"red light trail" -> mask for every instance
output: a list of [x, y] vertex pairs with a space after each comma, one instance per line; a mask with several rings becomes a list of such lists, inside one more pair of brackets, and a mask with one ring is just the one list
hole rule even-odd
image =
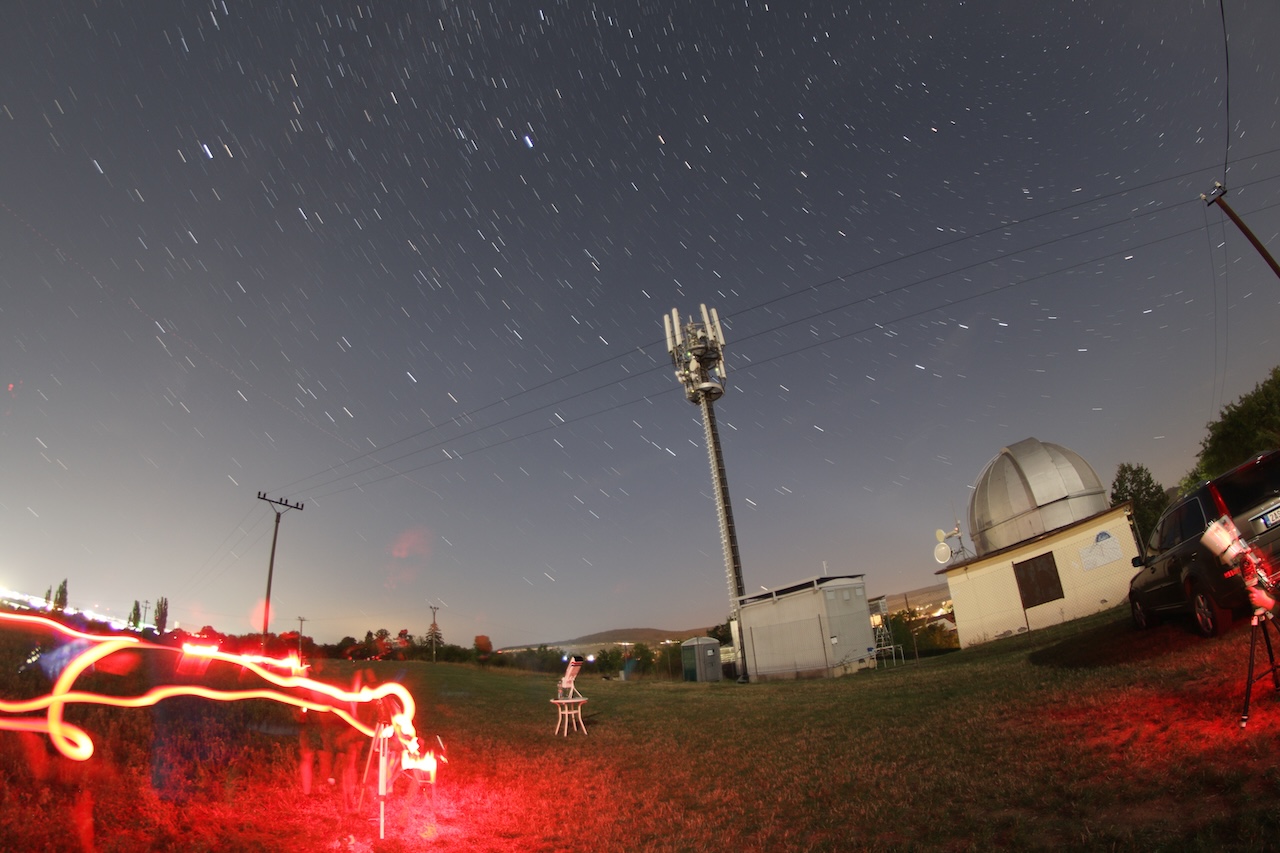
[[[48, 694], [21, 701], [0, 700], [0, 726], [0, 730], [46, 733], [52, 743], [65, 757], [82, 762], [93, 756], [94, 744], [88, 733], [63, 719], [66, 706], [79, 703], [131, 708], [149, 707], [165, 699], [180, 696], [195, 696], [217, 701], [267, 699], [310, 711], [332, 713], [369, 738], [397, 739], [402, 752], [401, 768], [426, 772], [434, 782], [436, 759], [432, 751], [423, 752], [412, 722], [417, 707], [409, 691], [396, 681], [352, 691], [300, 675], [307, 670], [294, 655], [281, 659], [249, 655], [232, 655], [209, 646], [185, 645], [181, 649], [149, 643], [132, 636], [101, 636], [82, 632], [41, 616], [0, 613], [0, 623], [11, 623], [55, 631], [69, 639], [91, 643], [62, 669]], [[250, 671], [274, 688], [223, 690], [196, 685], [160, 685], [132, 698], [73, 690], [76, 681], [86, 669], [123, 650], [140, 650], [181, 654], [184, 659], [226, 662]], [[371, 725], [349, 710], [359, 706], [376, 707], [385, 717]]]

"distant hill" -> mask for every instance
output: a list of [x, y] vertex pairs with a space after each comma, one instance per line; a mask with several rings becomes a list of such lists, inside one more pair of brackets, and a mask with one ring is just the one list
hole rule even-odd
[[[618, 643], [644, 643], [652, 648], [667, 640], [683, 641], [695, 637], [705, 636], [709, 626], [676, 631], [650, 628], [637, 628], [615, 629], [559, 641], [508, 646], [499, 651], [512, 651], [545, 645], [549, 648], [559, 648], [567, 653], [582, 654], [593, 653], [603, 647]], [[909, 591], [884, 595], [889, 613], [894, 613], [909, 607], [918, 611], [930, 612], [947, 607], [950, 602], [950, 589], [946, 582]]]
[[572, 639], [507, 647], [503, 651], [526, 648], [535, 648], [539, 645], [545, 645], [550, 648], [572, 649], [586, 647], [597, 648], [623, 642], [630, 643], [642, 643], [654, 647], [666, 640], [682, 641], [694, 637], [705, 636], [709, 626], [682, 630], [667, 630], [651, 628], [638, 628], [616, 629], [591, 634]]

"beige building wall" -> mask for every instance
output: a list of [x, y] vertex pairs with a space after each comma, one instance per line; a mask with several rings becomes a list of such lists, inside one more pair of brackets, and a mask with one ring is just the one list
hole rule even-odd
[[[1129, 504], [1123, 504], [1084, 520], [1011, 547], [940, 571], [948, 579], [961, 648], [1058, 624], [1105, 610], [1127, 601], [1129, 581], [1136, 571], [1131, 564], [1139, 550], [1129, 521]], [[1052, 552], [1063, 597], [1024, 608], [1013, 566]]]

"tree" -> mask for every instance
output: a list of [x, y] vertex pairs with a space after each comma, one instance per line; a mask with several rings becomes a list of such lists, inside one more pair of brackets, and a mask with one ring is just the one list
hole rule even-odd
[[436, 622], [433, 621], [425, 636], [423, 637], [422, 644], [431, 648], [433, 661], [435, 660], [436, 650], [444, 644], [443, 636]]
[[65, 578], [58, 587], [53, 599], [53, 608], [59, 610], [65, 610], [68, 604], [68, 586], [67, 581]]
[[46, 609], [52, 608], [53, 604], [53, 589], [52, 584], [47, 590], [45, 597]]
[[204, 625], [201, 629], [195, 636], [200, 639], [212, 642], [219, 645], [228, 638], [210, 625]]
[[730, 627], [730, 620], [726, 620], [725, 623], [711, 627], [706, 631], [706, 635], [719, 641], [722, 647], [729, 647], [733, 646], [733, 642]]
[[621, 649], [615, 646], [609, 649], [601, 648], [597, 653], [595, 663], [598, 670], [603, 674], [615, 673], [621, 670], [623, 665], [623, 654]]
[[662, 643], [655, 662], [655, 669], [659, 675], [680, 681], [683, 677], [682, 645], [678, 642], [667, 640]]
[[636, 662], [636, 668], [640, 674], [647, 674], [652, 672], [654, 664], [655, 654], [651, 648], [645, 643], [639, 642], [633, 646], [631, 656]]
[[493, 650], [492, 644], [489, 637], [485, 635], [477, 635], [474, 640], [474, 648], [478, 662], [484, 663], [487, 662]]
[[158, 597], [155, 606], [154, 622], [157, 632], [161, 634], [165, 632], [167, 624], [168, 604], [166, 597]]
[[1146, 542], [1161, 514], [1168, 505], [1170, 499], [1162, 486], [1156, 482], [1150, 472], [1144, 465], [1138, 464], [1120, 463], [1112, 484], [1110, 500], [1112, 507], [1131, 500], [1133, 504], [1133, 519], [1140, 541]]
[[351, 654], [352, 659], [364, 659], [381, 660], [386, 658], [392, 650], [391, 633], [387, 628], [380, 628], [375, 631], [367, 631], [363, 642]]
[[928, 624], [930, 617], [917, 613], [913, 608], [891, 614], [889, 624], [894, 643], [902, 646], [905, 652], [918, 658], [922, 655], [934, 655], [944, 651], [959, 649], [958, 634], [953, 630], [948, 630], [940, 624]]
[[1208, 434], [1202, 439], [1198, 467], [1208, 479], [1223, 473], [1263, 451], [1280, 447], [1280, 366], [1273, 367], [1267, 379], [1257, 384], [1254, 389], [1223, 408], [1218, 420], [1207, 424]]
[[127, 621], [127, 626], [133, 628], [140, 628], [142, 619], [140, 602], [135, 600]]
[[1197, 462], [1195, 467], [1181, 478], [1176, 488], [1176, 493], [1180, 495], [1188, 493], [1197, 487], [1204, 481], [1210, 479], [1205, 472], [1200, 462]]

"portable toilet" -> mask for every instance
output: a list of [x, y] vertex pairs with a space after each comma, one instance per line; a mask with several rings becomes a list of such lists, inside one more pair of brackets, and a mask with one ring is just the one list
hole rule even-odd
[[722, 672], [719, 641], [712, 637], [702, 636], [684, 641], [681, 645], [682, 664], [685, 682], [708, 682], [721, 680]]

